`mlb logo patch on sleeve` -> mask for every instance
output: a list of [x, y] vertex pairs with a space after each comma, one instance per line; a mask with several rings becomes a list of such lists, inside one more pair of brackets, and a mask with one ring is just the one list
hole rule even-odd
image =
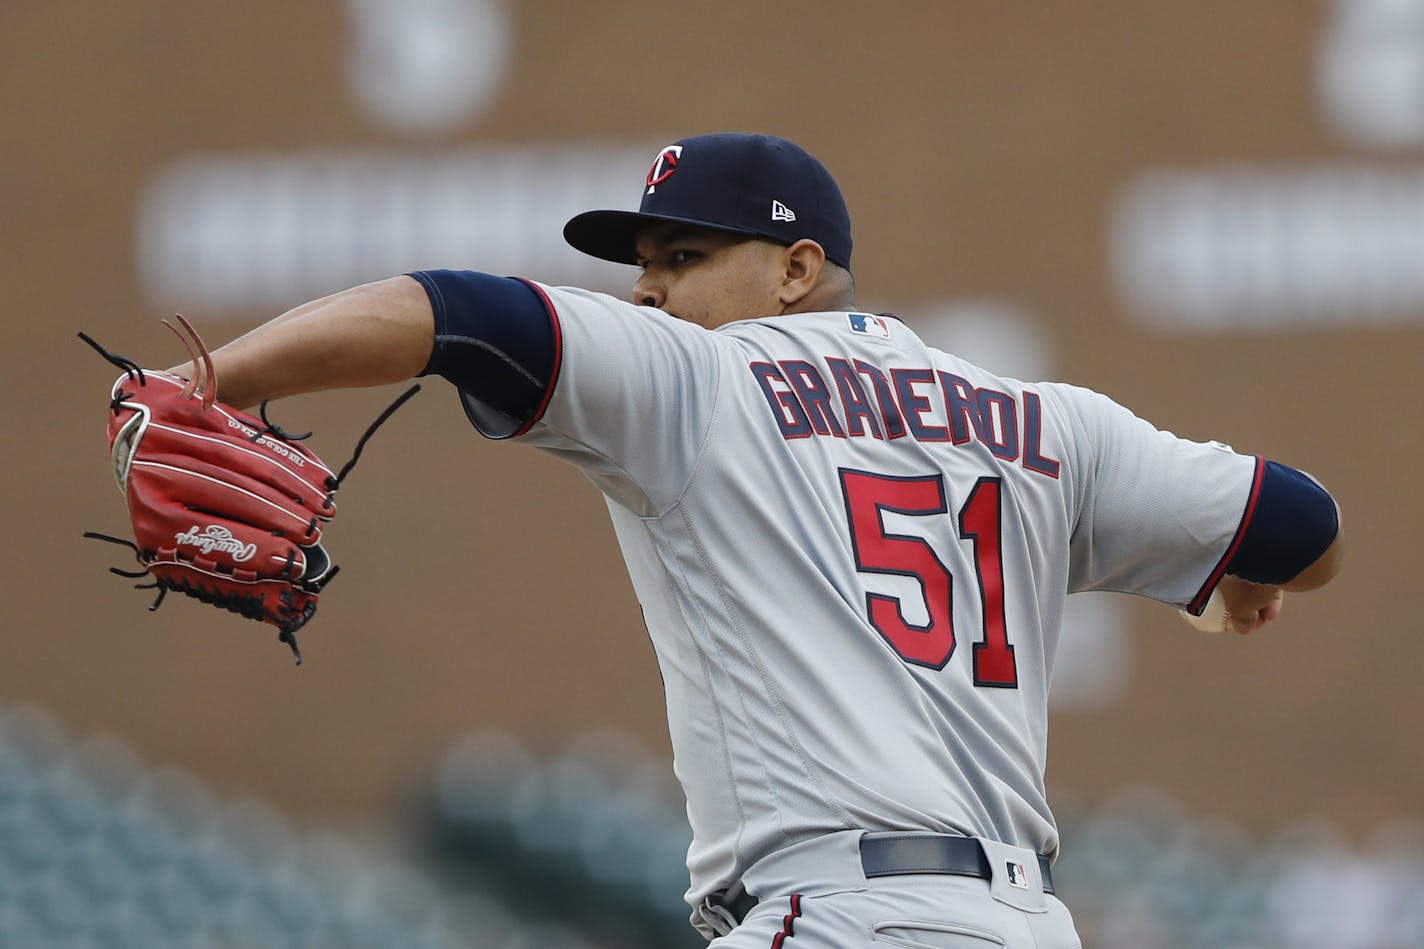
[[851, 331], [862, 334], [885, 338], [889, 338], [890, 334], [888, 324], [881, 318], [872, 314], [860, 313], [847, 313]]

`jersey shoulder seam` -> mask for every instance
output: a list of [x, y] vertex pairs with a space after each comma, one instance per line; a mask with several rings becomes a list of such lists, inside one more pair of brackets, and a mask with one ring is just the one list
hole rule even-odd
[[716, 356], [714, 363], [714, 381], [711, 399], [711, 406], [695, 459], [690, 466], [686, 478], [678, 491], [665, 508], [660, 509], [654, 504], [655, 515], [660, 518], [670, 512], [681, 504], [702, 466], [721, 408], [721, 394], [723, 377], [725, 373], [723, 364], [724, 354], [720, 345], [713, 345]]

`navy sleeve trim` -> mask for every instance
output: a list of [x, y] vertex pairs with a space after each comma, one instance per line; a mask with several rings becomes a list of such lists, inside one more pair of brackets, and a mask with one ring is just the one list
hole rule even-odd
[[510, 437], [517, 437], [524, 434], [543, 417], [555, 391], [562, 366], [563, 344], [561, 324], [555, 307], [543, 288], [528, 280], [516, 278], [534, 291], [544, 305], [552, 332], [553, 342], [552, 367], [549, 372], [542, 397], [533, 415]]
[[434, 345], [422, 375], [439, 374], [459, 389], [463, 409], [473, 425], [486, 437], [501, 439], [522, 435], [541, 418], [549, 403], [561, 364], [562, 334], [552, 304], [542, 289], [530, 282], [469, 271], [432, 270], [409, 273], [425, 289], [434, 313]]
[[1272, 461], [1265, 466], [1256, 513], [1241, 543], [1227, 566], [1227, 573], [1253, 583], [1277, 586], [1290, 582], [1320, 557], [1335, 539], [1339, 525], [1338, 509], [1328, 492], [1309, 476], [1288, 466]]
[[1231, 543], [1187, 608], [1187, 612], [1194, 616], [1200, 616], [1205, 608], [1207, 602], [1224, 575], [1246, 536], [1253, 519], [1259, 498], [1266, 464], [1264, 457], [1256, 456], [1253, 478], [1247, 501], [1239, 524]]

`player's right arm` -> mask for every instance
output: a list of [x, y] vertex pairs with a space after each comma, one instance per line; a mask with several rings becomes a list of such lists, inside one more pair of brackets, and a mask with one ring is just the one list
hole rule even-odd
[[1233, 452], [1223, 446], [1188, 441], [1157, 429], [1100, 394], [1068, 386], [1048, 386], [1044, 391], [1072, 434], [1072, 487], [1076, 507], [1071, 542], [1071, 590], [1100, 589], [1138, 593], [1199, 614], [1213, 591], [1219, 591], [1237, 632], [1249, 632], [1278, 615], [1282, 592], [1312, 590], [1332, 580], [1340, 568], [1344, 547], [1338, 507], [1328, 492], [1310, 476], [1280, 463]]
[[1338, 505], [1324, 487], [1307, 474], [1276, 462], [1263, 462], [1253, 501], [1248, 506], [1234, 544], [1220, 568], [1221, 576], [1217, 589], [1228, 615], [1228, 629], [1246, 635], [1277, 617], [1281, 610], [1285, 592], [1306, 592], [1323, 586], [1338, 574], [1344, 556], [1344, 537]]
[[[1231, 631], [1243, 634], [1249, 633], [1279, 616], [1285, 592], [1306, 592], [1322, 587], [1337, 575], [1343, 563], [1345, 543], [1337, 507], [1335, 514], [1335, 532], [1326, 549], [1314, 560], [1292, 577], [1277, 583], [1254, 583], [1230, 572], [1231, 564], [1217, 587], [1228, 615]], [[1320, 502], [1302, 498], [1301, 503], [1311, 509], [1304, 516], [1317, 518], [1324, 522], [1329, 519], [1329, 513]]]

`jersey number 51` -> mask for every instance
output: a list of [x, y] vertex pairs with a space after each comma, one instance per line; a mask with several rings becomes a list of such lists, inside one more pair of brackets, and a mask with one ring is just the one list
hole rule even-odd
[[[953, 618], [953, 577], [924, 538], [885, 532], [884, 511], [915, 516], [948, 514], [945, 486], [942, 475], [898, 477], [840, 468], [840, 479], [849, 523], [856, 566], [860, 572], [914, 577], [921, 583], [929, 622], [920, 627], [906, 621], [899, 597], [866, 593], [869, 621], [905, 662], [942, 670], [957, 647]], [[983, 617], [983, 641], [973, 645], [973, 671], [975, 684], [982, 687], [1017, 688], [1014, 648], [1009, 642], [1005, 622], [1002, 556], [1000, 547], [1002, 482], [998, 477], [980, 477], [958, 514], [958, 537], [971, 543]]]

